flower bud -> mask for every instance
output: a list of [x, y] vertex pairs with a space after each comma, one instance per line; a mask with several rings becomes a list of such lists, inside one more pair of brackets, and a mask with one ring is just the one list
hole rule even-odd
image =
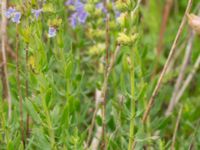
[[116, 7], [119, 11], [124, 12], [122, 11], [127, 11], [128, 7], [131, 5], [131, 1], [129, 0], [117, 0], [116, 3]]
[[54, 13], [55, 11], [55, 9], [53, 5], [54, 4], [48, 3], [44, 5], [43, 8], [44, 13], [45, 12], [49, 12]]
[[188, 20], [188, 22], [191, 28], [197, 32], [199, 35], [200, 33], [200, 17], [193, 14], [187, 14]]
[[93, 30], [95, 29], [89, 29], [86, 35], [87, 35], [88, 38], [92, 39], [97, 38], [104, 39], [105, 35], [105, 30], [97, 29]]
[[56, 19], [48, 20], [48, 24], [49, 26], [58, 27], [62, 24], [62, 19], [60, 18], [54, 18]]
[[90, 55], [98, 55], [99, 54], [105, 50], [105, 44], [103, 43], [97, 43], [97, 44], [90, 47], [88, 53]]
[[134, 43], [138, 36], [139, 35], [135, 34], [129, 36], [124, 33], [119, 33], [117, 40], [118, 43], [124, 45], [129, 45], [133, 43]]

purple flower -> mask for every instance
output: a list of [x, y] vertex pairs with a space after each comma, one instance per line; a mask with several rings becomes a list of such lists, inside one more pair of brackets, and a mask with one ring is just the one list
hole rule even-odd
[[7, 18], [11, 18], [15, 11], [16, 11], [15, 8], [11, 7], [10, 6], [6, 12], [5, 11], [5, 15]]
[[84, 24], [87, 18], [88, 14], [88, 13], [84, 11], [83, 12], [79, 12], [77, 16], [78, 16], [78, 21], [83, 24], [83, 22]]
[[84, 8], [84, 4], [82, 2], [78, 1], [74, 4], [74, 5], [77, 12], [81, 12], [85, 11]]
[[77, 13], [75, 13], [71, 15], [70, 20], [72, 28], [75, 28], [77, 24]]
[[12, 22], [17, 23], [17, 24], [20, 23], [21, 16], [21, 12], [16, 12], [18, 11], [14, 12], [14, 13], [12, 17]]
[[86, 20], [88, 16], [88, 13], [86, 12], [84, 7], [85, 7], [84, 3], [83, 3], [79, 0], [69, 0], [64, 4], [67, 5], [73, 5], [75, 8], [75, 12], [71, 15], [69, 19], [71, 24], [72, 28], [75, 28], [78, 23], [83, 23], [81, 24], [85, 23]]
[[57, 30], [53, 27], [49, 27], [48, 36], [50, 38], [55, 37], [57, 32]]
[[17, 23], [17, 24], [20, 23], [21, 16], [21, 12], [17, 11], [16, 10], [15, 8], [11, 7], [9, 7], [7, 11], [6, 10], [5, 15], [8, 19], [11, 18], [12, 22]]
[[39, 10], [33, 9], [32, 9], [31, 13], [32, 11], [32, 15], [33, 13], [36, 19], [37, 21], [38, 19], [38, 18], [42, 12], [42, 9], [37, 9]]
[[96, 4], [96, 8], [99, 9], [105, 13], [107, 12], [107, 9], [105, 8], [103, 3], [101, 2], [100, 2]]
[[120, 17], [121, 12], [120, 14], [120, 12], [116, 10], [115, 13], [116, 18]]

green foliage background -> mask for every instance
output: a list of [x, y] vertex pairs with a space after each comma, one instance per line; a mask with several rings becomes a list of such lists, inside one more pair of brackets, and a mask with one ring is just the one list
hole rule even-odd
[[[64, 0], [46, 0], [48, 10], [41, 15], [39, 21], [32, 21], [30, 12], [32, 7], [40, 8], [39, 3], [34, 0], [24, 4], [19, 0], [13, 0], [11, 2], [24, 11], [19, 27], [20, 77], [22, 84], [21, 88], [23, 95], [23, 121], [25, 127], [26, 117], [26, 113], [30, 114], [31, 120], [30, 129], [31, 129], [27, 144], [26, 149], [48, 150], [53, 149], [84, 149], [84, 144], [87, 138], [88, 132], [95, 107], [95, 92], [97, 89], [101, 90], [104, 78], [104, 63], [105, 50], [100, 51], [97, 45], [105, 42], [105, 25], [100, 18], [96, 18], [93, 14], [87, 19], [87, 23], [83, 26], [79, 25], [74, 29], [71, 28], [68, 18], [70, 14]], [[141, 17], [135, 21], [131, 27], [126, 28], [131, 31], [133, 27], [139, 36], [138, 40], [130, 45], [123, 45], [118, 56], [108, 82], [108, 86], [106, 112], [106, 128], [108, 149], [113, 150], [120, 150], [127, 149], [129, 137], [129, 127], [131, 116], [130, 109], [131, 99], [136, 99], [135, 132], [135, 139], [138, 141], [135, 149], [142, 149], [145, 144], [152, 149], [169, 149], [171, 144], [175, 125], [179, 108], [178, 104], [171, 116], [165, 118], [164, 114], [172, 94], [174, 85], [179, 72], [184, 53], [181, 54], [176, 61], [176, 65], [170, 73], [165, 76], [164, 82], [151, 112], [147, 127], [144, 128], [141, 121], [142, 115], [153, 90], [162, 68], [165, 62], [185, 10], [188, 1], [175, 1], [171, 11], [165, 34], [163, 51], [160, 57], [157, 59], [156, 48], [161, 22], [163, 8], [165, 4], [163, 0], [150, 0], [148, 5], [141, 5], [136, 15]], [[192, 82], [185, 92], [180, 102], [183, 106], [183, 112], [180, 123], [180, 127], [177, 134], [176, 145], [176, 149], [187, 149], [193, 141], [195, 150], [200, 148], [200, 134], [198, 129], [200, 112], [200, 94], [200, 75], [198, 71]], [[7, 111], [8, 107], [6, 102], [0, 99], [0, 149], [6, 149], [10, 150], [23, 149], [20, 130], [19, 103], [17, 90], [16, 71], [15, 60], [9, 58], [8, 62], [9, 78], [12, 100], [12, 118], [9, 122], [7, 115]], [[115, 48], [119, 32], [123, 32], [124, 28], [116, 24], [114, 15], [110, 15], [114, 25], [110, 30], [111, 41], [109, 50], [113, 52]], [[130, 68], [126, 58], [130, 55], [135, 67], [135, 96], [131, 98], [130, 72]], [[60, 17], [62, 19], [62, 23], [58, 25], [56, 38], [47, 38], [48, 27], [48, 23], [55, 19], [56, 23]], [[15, 50], [16, 34], [16, 29], [14, 24], [10, 22], [7, 27], [8, 37], [8, 41], [14, 51]], [[193, 48], [191, 61], [188, 68], [189, 72], [200, 52], [199, 36], [196, 36]], [[29, 52], [29, 78], [25, 73], [25, 48], [28, 45]], [[185, 42], [188, 35], [188, 26], [186, 26], [180, 40], [178, 46]], [[25, 80], [27, 77], [29, 81], [29, 97], [25, 97]], [[101, 127], [101, 116], [96, 118], [96, 123]], [[192, 10], [194, 13], [198, 2], [194, 1]], [[155, 66], [158, 65], [158, 71], [153, 75]], [[87, 4], [94, 4], [96, 1], [88, 0]], [[90, 29], [94, 29], [94, 35], [90, 35]], [[120, 97], [124, 97], [122, 101]], [[90, 49], [94, 46], [93, 50]]]

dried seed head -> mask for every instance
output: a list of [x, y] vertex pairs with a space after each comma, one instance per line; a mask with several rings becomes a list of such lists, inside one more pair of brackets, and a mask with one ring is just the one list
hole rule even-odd
[[188, 22], [191, 28], [197, 32], [199, 35], [200, 33], [200, 16], [199, 16], [192, 14], [187, 14], [188, 20]]

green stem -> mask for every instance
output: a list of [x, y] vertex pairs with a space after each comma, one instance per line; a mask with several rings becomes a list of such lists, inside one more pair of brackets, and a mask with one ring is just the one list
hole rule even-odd
[[18, 25], [16, 25], [16, 46], [15, 44], [16, 48], [16, 72], [17, 88], [18, 91], [17, 92], [19, 99], [19, 103], [20, 119], [20, 123], [21, 135], [21, 139], [23, 143], [24, 149], [25, 147], [26, 142], [25, 144], [24, 129], [23, 114], [23, 101], [21, 89], [20, 71], [19, 53], [19, 32]]
[[129, 141], [128, 150], [131, 150], [133, 146], [134, 140], [134, 127], [135, 121], [134, 123], [135, 113], [135, 101], [134, 97], [135, 93], [135, 88], [134, 81], [135, 83], [134, 79], [135, 81], [134, 72], [134, 67], [133, 60], [131, 60], [130, 65], [130, 72], [131, 88], [131, 115], [130, 124], [129, 137]]

